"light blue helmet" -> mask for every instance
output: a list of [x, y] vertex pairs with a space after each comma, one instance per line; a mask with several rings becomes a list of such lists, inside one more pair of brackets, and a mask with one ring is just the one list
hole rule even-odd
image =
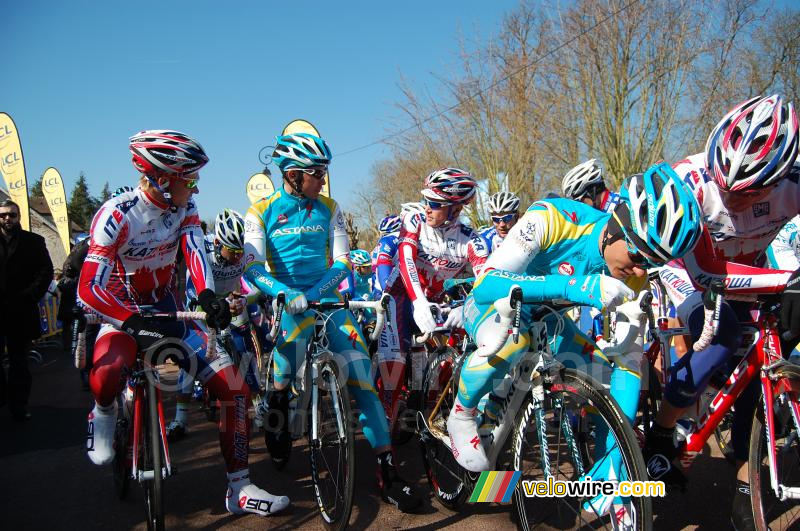
[[384, 235], [393, 233], [399, 231], [402, 225], [402, 221], [400, 217], [395, 215], [391, 215], [382, 219], [378, 227], [379, 232]]
[[133, 191], [133, 188], [129, 186], [123, 186], [118, 188], [111, 194], [111, 198], [115, 198], [121, 194]]
[[360, 249], [357, 249], [350, 251], [350, 260], [353, 266], [362, 266], [371, 265], [371, 259], [370, 255], [367, 251]]
[[667, 163], [661, 162], [647, 169], [644, 174], [638, 174], [631, 177], [624, 182], [620, 190], [622, 200], [615, 211], [625, 236], [636, 248], [660, 261], [665, 262], [680, 258], [692, 250], [700, 239], [702, 229], [700, 208], [692, 192]]
[[276, 137], [276, 147], [272, 155], [273, 160], [282, 172], [292, 168], [306, 168], [316, 166], [325, 166], [329, 164], [332, 157], [330, 150], [326, 142], [317, 136], [306, 133], [298, 133]]

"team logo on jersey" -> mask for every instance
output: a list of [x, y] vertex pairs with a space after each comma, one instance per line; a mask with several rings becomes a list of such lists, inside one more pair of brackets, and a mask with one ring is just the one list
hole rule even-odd
[[277, 221], [282, 224], [288, 222], [288, 218], [285, 214], [281, 214], [277, 217]]
[[769, 202], [762, 202], [753, 204], [753, 211], [754, 217], [758, 217], [770, 214], [770, 206]]
[[563, 275], [569, 276], [573, 275], [575, 270], [573, 266], [568, 262], [563, 262], [558, 265], [558, 272]]
[[448, 238], [447, 241], [447, 248], [450, 249], [455, 249], [456, 245], [456, 241], [454, 239], [450, 238]]
[[567, 217], [569, 219], [574, 223], [577, 223], [577, 213], [573, 211], [574, 212], [569, 212], [565, 210], [561, 210]]

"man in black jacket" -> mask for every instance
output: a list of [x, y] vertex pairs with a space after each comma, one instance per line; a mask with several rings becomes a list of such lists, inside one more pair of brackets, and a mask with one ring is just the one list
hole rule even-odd
[[53, 268], [43, 237], [24, 230], [20, 227], [20, 211], [18, 205], [9, 199], [0, 204], [0, 351], [7, 350], [9, 361], [8, 376], [0, 367], [0, 405], [8, 402], [13, 417], [19, 421], [31, 419], [27, 407], [32, 381], [27, 362], [27, 356], [31, 341], [41, 336], [41, 326], [38, 303], [45, 294], [53, 276]]

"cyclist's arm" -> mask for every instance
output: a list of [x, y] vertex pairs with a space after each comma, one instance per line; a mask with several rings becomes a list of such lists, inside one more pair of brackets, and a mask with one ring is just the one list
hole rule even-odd
[[324, 297], [332, 296], [341, 282], [352, 273], [352, 266], [349, 259], [349, 242], [345, 226], [344, 218], [338, 206], [335, 205], [329, 228], [329, 240], [328, 244], [332, 265], [319, 281], [306, 292], [306, 298], [310, 301], [317, 301]]
[[116, 326], [121, 326], [124, 321], [134, 313], [125, 307], [121, 301], [105, 287], [112, 272], [116, 268], [117, 254], [117, 249], [122, 242], [126, 241], [128, 233], [128, 226], [123, 216], [113, 217], [114, 208], [104, 206], [95, 216], [91, 225], [89, 249], [81, 270], [78, 286], [78, 297], [81, 304], [96, 312]]
[[416, 263], [419, 241], [419, 233], [421, 226], [424, 222], [421, 215], [417, 213], [412, 213], [405, 216], [399, 235], [398, 252], [398, 262], [399, 272], [407, 291], [408, 296], [412, 302], [418, 299], [427, 301], [420, 279]]
[[767, 249], [767, 254], [771, 268], [783, 270], [796, 270], [800, 268], [800, 261], [795, 251], [795, 242], [797, 237], [798, 221], [798, 217], [795, 217], [784, 226]]
[[197, 294], [201, 293], [206, 289], [215, 290], [214, 283], [206, 254], [204, 235], [200, 225], [200, 217], [194, 205], [190, 204], [189, 211], [182, 221], [180, 229], [180, 241], [181, 247], [187, 267], [187, 277], [190, 278]]
[[394, 261], [397, 251], [397, 244], [392, 244], [392, 242], [384, 237], [379, 243], [379, 248], [376, 263], [376, 271], [374, 277], [376, 282], [375, 291], [383, 292], [386, 288], [388, 280], [394, 267]]
[[246, 262], [244, 274], [245, 278], [265, 294], [275, 298], [279, 292], [288, 292], [289, 287], [276, 279], [266, 270], [266, 229], [260, 213], [254, 207], [250, 207], [245, 217], [245, 231], [244, 254]]
[[726, 291], [744, 294], [779, 293], [783, 291], [792, 271], [777, 270], [746, 265], [717, 259], [711, 238], [706, 229], [694, 250], [683, 258], [687, 271], [696, 287], [705, 290], [713, 279], [722, 279], [726, 286]]
[[491, 251], [491, 246], [487, 244], [486, 240], [478, 234], [474, 233], [467, 245], [467, 258], [472, 268], [473, 274], [476, 277], [480, 276]]

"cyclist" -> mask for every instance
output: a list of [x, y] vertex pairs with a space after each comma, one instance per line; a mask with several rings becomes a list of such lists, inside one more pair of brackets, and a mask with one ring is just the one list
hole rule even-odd
[[[388, 288], [395, 305], [390, 311], [395, 317], [396, 328], [385, 327], [380, 342], [399, 346], [400, 356], [383, 362], [392, 364], [387, 371], [382, 372], [385, 392], [384, 407], [394, 423], [398, 412], [396, 406], [405, 380], [406, 360], [410, 352], [412, 367], [412, 393], [409, 400], [413, 409], [420, 389], [424, 364], [424, 347], [411, 348], [412, 333], [416, 330], [426, 333], [433, 332], [437, 325], [431, 310], [431, 303], [439, 302], [444, 294], [443, 281], [456, 276], [470, 264], [475, 273], [479, 273], [488, 256], [488, 248], [482, 237], [470, 227], [461, 223], [459, 217], [464, 207], [472, 201], [478, 184], [470, 174], [458, 168], [444, 168], [430, 173], [425, 180], [425, 187], [421, 192], [425, 206], [424, 214], [411, 210], [404, 216], [399, 238], [397, 276]], [[461, 311], [451, 311], [444, 326], [448, 328], [461, 326]]]
[[[800, 295], [793, 286], [800, 273], [762, 268], [764, 251], [781, 228], [800, 212], [800, 168], [796, 162], [798, 149], [798, 120], [793, 106], [778, 95], [750, 99], [736, 106], [715, 126], [708, 139], [705, 152], [691, 156], [675, 165], [675, 170], [694, 190], [706, 226], [702, 239], [693, 253], [663, 269], [660, 275], [682, 321], [688, 325], [694, 338], [699, 337], [703, 324], [702, 293], [714, 278], [724, 279], [727, 291], [739, 293], [783, 293], [781, 322], [783, 326], [800, 336]], [[671, 462], [676, 453], [672, 438], [678, 421], [704, 390], [713, 373], [724, 368], [741, 343], [740, 322], [751, 320], [749, 303], [728, 301], [723, 306], [720, 318], [720, 333], [703, 352], [688, 352], [671, 368], [662, 405], [645, 445], [645, 457], [651, 477], [682, 484], [686, 480]], [[747, 460], [750, 426], [760, 387], [756, 378], [737, 400], [732, 427], [732, 447], [737, 463], [737, 487], [732, 510], [732, 522], [737, 529], [752, 529], [753, 523], [750, 507]]]
[[[255, 289], [246, 296], [240, 296], [244, 263], [242, 259], [244, 244], [244, 221], [240, 214], [232, 210], [226, 209], [216, 216], [214, 234], [206, 235], [204, 239], [204, 249], [214, 282], [214, 291], [217, 296], [226, 298], [231, 309], [232, 319], [229, 331], [235, 347], [244, 356], [238, 369], [243, 372], [251, 393], [257, 393], [259, 389], [253, 355], [254, 349], [250, 338], [248, 316], [245, 306], [249, 302], [255, 301], [260, 293]], [[175, 419], [167, 426], [167, 435], [170, 441], [176, 440], [184, 436], [188, 429], [188, 411], [194, 380], [186, 371], [181, 370], [179, 378], [179, 393], [177, 398]], [[203, 322], [190, 323], [187, 343], [201, 359], [205, 359], [207, 342], [207, 329]], [[197, 299], [198, 294], [190, 275], [188, 275], [186, 291], [187, 302]]]
[[[493, 305], [497, 299], [507, 295], [514, 284], [521, 287], [526, 301], [566, 300], [602, 308], [616, 305], [635, 293], [624, 281], [636, 288], [644, 285], [647, 267], [681, 256], [694, 246], [700, 233], [699, 209], [691, 194], [667, 164], [660, 163], [629, 179], [623, 186], [624, 198], [610, 215], [568, 199], [539, 200], [530, 207], [510, 233], [505, 244], [492, 254], [465, 305], [466, 329], [479, 345], [492, 343], [499, 334], [505, 334]], [[527, 350], [530, 340], [526, 332], [517, 345], [509, 340], [491, 360], [471, 354], [462, 367], [458, 394], [448, 420], [448, 429], [454, 456], [461, 465], [471, 471], [488, 470], [490, 465], [480, 441], [476, 420], [477, 406], [485, 394], [493, 391], [521, 353]], [[639, 401], [641, 350], [615, 358], [613, 367], [604, 353], [568, 319], [550, 317], [544, 319], [554, 340], [553, 354], [567, 365], [576, 366], [594, 376], [599, 369], [625, 416], [633, 422]], [[532, 310], [526, 304], [521, 331], [527, 330]], [[484, 415], [491, 418], [497, 410], [490, 396]], [[593, 470], [591, 478], [609, 478], [608, 470]], [[563, 330], [557, 335], [556, 321], [563, 321]], [[607, 464], [618, 466], [612, 457]]]
[[797, 235], [798, 227], [800, 227], [800, 215], [798, 215], [784, 225], [767, 250], [767, 260], [770, 267], [775, 269], [790, 270], [795, 270], [800, 268], [800, 240]]
[[[127, 369], [134, 363], [138, 350], [155, 355], [161, 346], [176, 346], [169, 340], [185, 337], [182, 323], [159, 323], [142, 319], [141, 309], [151, 308], [173, 312], [177, 307], [175, 290], [176, 258], [179, 248], [184, 256], [202, 308], [210, 326], [223, 327], [231, 320], [228, 303], [214, 295], [214, 286], [203, 249], [199, 215], [191, 198], [197, 192], [198, 172], [209, 160], [199, 143], [182, 133], [165, 130], [139, 132], [130, 139], [133, 165], [142, 174], [138, 188], [106, 202], [92, 220], [89, 252], [81, 271], [78, 293], [82, 305], [104, 317], [108, 324], [102, 325], [94, 350], [94, 363], [88, 378], [96, 403], [88, 418], [87, 448], [90, 459], [97, 465], [110, 463], [114, 456], [113, 439], [116, 421], [117, 397], [121, 392]], [[221, 399], [224, 411], [220, 425], [220, 442], [228, 473], [226, 508], [231, 513], [251, 512], [265, 516], [284, 509], [290, 501], [284, 496], [274, 496], [250, 483], [248, 468], [248, 423], [237, 421], [246, 417], [246, 391], [234, 367], [221, 363], [208, 365], [180, 347], [171, 349], [180, 367], [205, 376], [206, 383]]]
[[520, 200], [518, 196], [511, 192], [505, 191], [501, 191], [491, 196], [488, 202], [488, 211], [493, 225], [479, 232], [487, 243], [490, 252], [494, 251], [502, 242], [507, 235], [511, 228], [515, 225], [519, 218], [519, 210]]
[[562, 181], [563, 197], [582, 202], [606, 213], [611, 213], [619, 202], [620, 195], [607, 189], [602, 174], [602, 167], [596, 163], [596, 159], [591, 159], [576, 166], [566, 173]]
[[[319, 137], [304, 133], [277, 136], [277, 144], [272, 158], [283, 174], [283, 187], [252, 206], [246, 215], [245, 252], [247, 258], [246, 277], [264, 293], [273, 296], [282, 291], [286, 296], [286, 306], [274, 355], [274, 387], [268, 398], [269, 417], [265, 417], [268, 450], [275, 464], [285, 463], [289, 456], [292, 442], [287, 427], [290, 381], [297, 369], [299, 359], [306, 351], [302, 345], [309, 339], [315, 320], [307, 310], [309, 302], [338, 296], [335, 289], [350, 272], [349, 247], [343, 216], [336, 202], [320, 194], [331, 155], [328, 145]], [[347, 364], [342, 369], [348, 376], [348, 388], [361, 410], [360, 421], [365, 435], [377, 455], [379, 483], [383, 500], [397, 506], [402, 512], [413, 511], [421, 502], [398, 474], [392, 460], [392, 450], [385, 417], [371, 379], [371, 368], [364, 340], [350, 311], [338, 311], [330, 317], [334, 328], [326, 330], [331, 347]], [[277, 419], [278, 427], [269, 426], [268, 419]]]

